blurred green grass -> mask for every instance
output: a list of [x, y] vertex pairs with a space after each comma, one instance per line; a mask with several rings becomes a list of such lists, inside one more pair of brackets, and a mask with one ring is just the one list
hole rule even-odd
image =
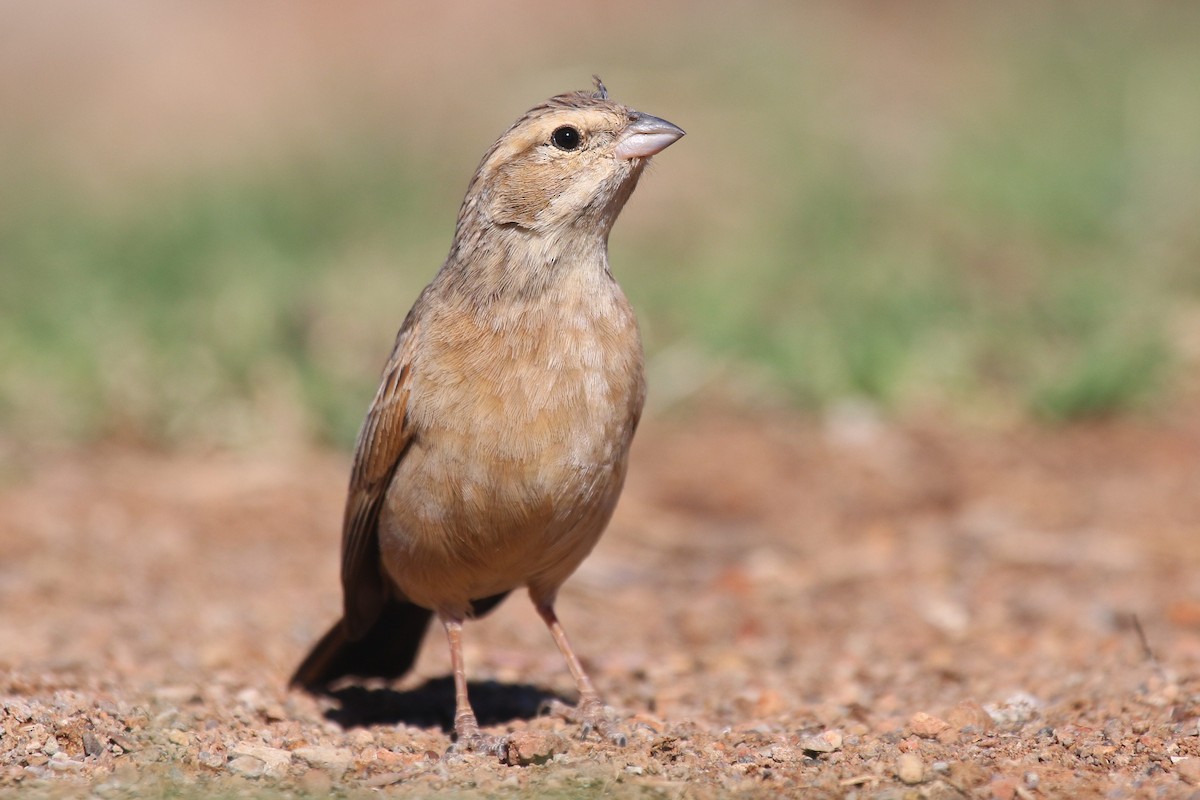
[[[440, 257], [429, 246], [430, 229], [452, 230], [453, 220], [433, 221], [422, 201], [431, 180], [412, 165], [394, 163], [383, 146], [286, 159], [274, 169], [174, 179], [163, 185], [143, 186], [114, 206], [80, 197], [60, 183], [38, 197], [25, 196], [20, 212], [0, 221], [0, 260], [21, 267], [4, 271], [0, 284], [0, 335], [5, 363], [1, 412], [36, 433], [90, 438], [120, 436], [163, 442], [198, 437], [220, 441], [253, 437], [255, 427], [279, 427], [345, 443], [352, 439], [391, 332], [428, 273], [395, 271], [394, 297], [380, 305], [375, 278], [398, 263], [435, 264]], [[371, 306], [382, 327], [364, 334], [370, 358], [355, 353], [356, 312]], [[52, 170], [38, 171], [37, 179], [53, 181]]]
[[[786, 6], [772, 6], [774, 17], [697, 22], [659, 57], [688, 64], [646, 109], [681, 123], [690, 135], [661, 158], [612, 236], [612, 264], [646, 324], [653, 392], [677, 402], [760, 392], [815, 411], [851, 397], [903, 414], [915, 406], [1064, 420], [1124, 412], [1166, 398], [1190, 365], [1175, 333], [1200, 301], [1200, 48], [1200, 13], [1186, 6], [1158, 6], [1156, 12], [1115, 4], [1022, 6], [1027, 15], [978, 6], [959, 10], [935, 60], [921, 62], [921, 25], [898, 37], [901, 53], [872, 57], [870, 10], [835, 31], [798, 32]], [[346, 119], [342, 138], [286, 149], [272, 159], [138, 178], [109, 193], [88, 189], [26, 139], [9, 137], [0, 171], [0, 423], [12, 436], [235, 441], [272, 434], [347, 444], [352, 439], [397, 324], [448, 248], [456, 203], [487, 137], [459, 134], [445, 150], [399, 136], [388, 121]], [[498, 132], [519, 107], [480, 110]], [[906, 46], [925, 68], [897, 79], [891, 63], [907, 64]], [[868, 55], [847, 56], [846, 46], [865, 41]], [[635, 85], [617, 96], [641, 106]], [[692, 375], [679, 376], [678, 353]]]

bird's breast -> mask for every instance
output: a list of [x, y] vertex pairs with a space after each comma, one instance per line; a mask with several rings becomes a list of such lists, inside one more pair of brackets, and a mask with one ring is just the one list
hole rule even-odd
[[[383, 513], [381, 536], [389, 569], [399, 586], [418, 602], [450, 606], [535, 581], [561, 582], [592, 547], [611, 514], [624, 479], [628, 450], [644, 398], [643, 356], [637, 324], [629, 304], [608, 275], [597, 291], [563, 293], [549, 302], [496, 301], [485, 307], [444, 304], [423, 326], [422, 342], [414, 359], [408, 411], [415, 439], [393, 478]], [[469, 597], [435, 599], [441, 571], [473, 576]]]
[[495, 302], [486, 308], [444, 309], [442, 319], [428, 331], [420, 362], [413, 372], [411, 421], [417, 431], [467, 443], [476, 454], [505, 463], [585, 467], [609, 462], [628, 444], [624, 429], [640, 411], [644, 388], [642, 350], [635, 317], [614, 283], [612, 295], [559, 297], [557, 302]]

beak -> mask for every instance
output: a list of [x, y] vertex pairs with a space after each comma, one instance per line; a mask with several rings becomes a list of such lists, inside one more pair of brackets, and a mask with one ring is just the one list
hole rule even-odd
[[682, 129], [663, 119], [634, 111], [633, 119], [621, 135], [613, 155], [618, 159], [644, 158], [655, 155], [686, 134]]

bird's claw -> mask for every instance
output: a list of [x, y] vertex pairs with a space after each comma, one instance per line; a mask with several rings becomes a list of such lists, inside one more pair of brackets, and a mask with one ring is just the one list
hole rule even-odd
[[625, 747], [628, 739], [622, 728], [614, 718], [612, 711], [603, 704], [598, 697], [582, 697], [576, 706], [572, 707], [561, 701], [555, 700], [549, 703], [548, 710], [551, 715], [564, 719], [572, 723], [580, 725], [580, 739], [586, 740], [595, 732], [600, 739], [618, 747]]
[[469, 712], [456, 714], [455, 725], [455, 740], [447, 751], [448, 754], [456, 754], [477, 753], [502, 758], [506, 752], [508, 741], [507, 737], [503, 737], [482, 733], [473, 713]]
[[502, 758], [506, 751], [508, 742], [507, 737], [501, 737], [476, 731], [472, 733], [457, 735], [447, 752], [458, 755], [472, 753], [487, 755]]

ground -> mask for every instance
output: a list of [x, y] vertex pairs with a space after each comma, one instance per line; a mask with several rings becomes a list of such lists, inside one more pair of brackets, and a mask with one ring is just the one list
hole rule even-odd
[[546, 699], [572, 696], [572, 684], [547, 633], [522, 595], [467, 628], [467, 659], [477, 705], [490, 731], [513, 734], [507, 760], [447, 753], [452, 700], [443, 639], [431, 633], [415, 673], [398, 685], [349, 692], [341, 705], [286, 691], [288, 673], [338, 612], [337, 553], [347, 456], [320, 452], [169, 453], [114, 446], [60, 451], [6, 448], [0, 501], [0, 793], [25, 796], [270, 795], [424, 796], [451, 789], [463, 796], [816, 797], [1199, 797], [1200, 769], [1200, 413], [1057, 428], [980, 429], [931, 417], [896, 424], [849, 406], [820, 423], [788, 414], [694, 413], [648, 423], [637, 444], [625, 497], [603, 542], [562, 592], [559, 613], [630, 740], [624, 749], [580, 737], [577, 726], [538, 712]]

